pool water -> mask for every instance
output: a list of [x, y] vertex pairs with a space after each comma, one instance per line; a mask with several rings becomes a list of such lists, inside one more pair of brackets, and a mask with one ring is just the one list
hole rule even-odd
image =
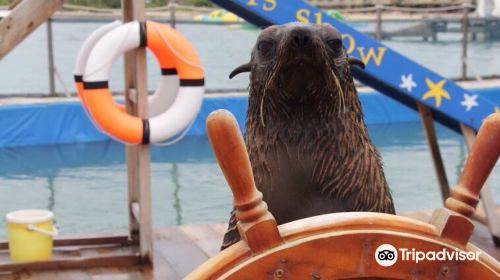
[[[126, 230], [128, 226], [127, 209], [127, 187], [124, 145], [112, 141], [94, 143], [8, 148], [0, 148], [0, 215], [4, 216], [8, 211], [30, 208], [45, 208], [55, 212], [57, 226], [63, 234], [113, 232]], [[151, 153], [151, 171], [153, 222], [155, 227], [201, 223], [219, 223], [227, 221], [232, 202], [229, 190], [212, 154], [206, 137], [187, 137], [175, 145], [168, 147], [153, 147]], [[382, 154], [387, 179], [392, 189], [396, 207], [398, 212], [436, 208], [441, 206], [439, 190], [431, 159], [420, 123], [403, 123], [388, 125], [371, 125], [369, 129], [372, 140]], [[455, 184], [466, 157], [466, 148], [461, 136], [439, 125], [437, 129], [445, 165], [450, 183]], [[497, 203], [500, 199], [500, 168], [496, 167], [489, 181]], [[0, 237], [6, 237], [5, 221], [0, 218]]]

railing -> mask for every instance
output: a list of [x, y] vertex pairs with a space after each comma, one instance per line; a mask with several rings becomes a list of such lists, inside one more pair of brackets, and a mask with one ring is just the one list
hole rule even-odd
[[456, 0], [442, 0], [438, 1], [432, 0], [307, 0], [311, 3], [321, 8], [335, 8], [340, 9], [358, 7], [364, 7], [378, 5], [389, 5], [396, 6], [394, 5], [409, 7], [428, 7], [445, 6], [460, 5], [465, 2], [470, 4], [470, 1]]
[[[375, 29], [373, 33], [375, 38], [379, 40], [384, 39], [384, 35], [383, 26], [384, 22], [392, 21], [395, 19], [384, 19], [384, 13], [395, 13], [422, 14], [426, 15], [433, 14], [439, 14], [454, 15], [455, 22], [461, 22], [462, 36], [462, 45], [461, 64], [462, 66], [460, 78], [463, 80], [467, 79], [467, 72], [471, 71], [472, 77], [476, 80], [481, 80], [487, 77], [481, 77], [477, 70], [470, 62], [468, 56], [469, 32], [474, 32], [469, 29], [470, 20], [470, 13], [475, 7], [469, 4], [426, 8], [404, 7], [398, 7], [390, 5], [379, 4], [374, 6], [354, 8], [345, 8], [339, 10], [345, 14], [374, 13]], [[65, 96], [70, 96], [70, 85], [65, 84], [54, 63], [52, 40], [52, 28], [51, 19], [47, 23], [47, 37], [49, 80], [49, 96], [57, 96], [55, 88], [57, 84]], [[149, 10], [170, 12], [170, 16], [166, 16], [175, 28], [176, 18], [176, 11], [183, 10], [194, 10], [202, 12], [206, 12], [210, 10], [206, 8], [197, 8], [181, 6], [174, 0], [169, 0], [168, 5], [166, 6], [148, 9]], [[94, 12], [111, 12], [117, 10], [109, 9], [104, 9], [88, 8], [64, 4], [65, 9], [70, 9], [77, 10], [82, 9]], [[392, 3], [396, 1], [359, 1], [364, 2]], [[340, 1], [316, 0], [319, 2], [341, 2], [345, 3], [351, 1]], [[408, 3], [413, 1], [397, 1]], [[431, 20], [427, 17], [426, 21]]]
[[[461, 62], [462, 66], [461, 75], [461, 79], [463, 80], [467, 79], [467, 71], [468, 61], [467, 56], [468, 52], [469, 32], [469, 13], [474, 10], [475, 7], [471, 4], [465, 3], [466, 4], [452, 6], [442, 7], [422, 8], [389, 6], [380, 4], [378, 4], [372, 7], [354, 8], [341, 9], [340, 11], [344, 13], [357, 13], [376, 12], [376, 21], [374, 36], [379, 41], [383, 39], [383, 15], [384, 11], [393, 12], [417, 14], [444, 13], [461, 13], [462, 45], [462, 51]], [[476, 80], [482, 80], [482, 78], [471, 65], [469, 65], [473, 70]], [[324, 0], [320, 2], [343, 2], [341, 1], [334, 1]], [[380, 2], [397, 2], [396, 1], [385, 1], [377, 1]], [[426, 2], [424, 1], [406, 1], [409, 2]], [[433, 39], [436, 40], [436, 36], [433, 32]], [[366, 2], [374, 2], [372, 1], [363, 1]], [[453, 2], [460, 2], [458, 1], [450, 1]]]

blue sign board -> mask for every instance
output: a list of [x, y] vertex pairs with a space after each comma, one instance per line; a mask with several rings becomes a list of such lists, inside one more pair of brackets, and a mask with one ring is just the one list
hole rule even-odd
[[363, 34], [344, 23], [329, 16], [321, 10], [304, 1], [298, 0], [211, 0], [211, 1], [243, 18], [249, 22], [261, 27], [292, 22], [315, 23], [330, 23], [342, 33], [345, 48], [349, 55], [361, 59], [366, 65], [366, 70], [353, 69], [353, 73], [356, 78], [365, 84], [389, 96], [410, 107], [415, 109], [418, 101], [431, 108], [435, 119], [453, 129], [457, 130], [461, 122], [477, 131], [485, 118], [496, 111], [500, 111], [498, 104], [470, 92], [462, 88], [452, 81], [445, 78], [398, 53], [370, 37]]

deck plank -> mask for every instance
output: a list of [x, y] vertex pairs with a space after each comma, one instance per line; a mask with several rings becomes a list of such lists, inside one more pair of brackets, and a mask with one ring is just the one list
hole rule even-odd
[[95, 275], [92, 279], [93, 280], [142, 280], [143, 278], [139, 272], [117, 273], [119, 274], [114, 273], [110, 273], [109, 271], [99, 275]]
[[469, 242], [475, 245], [496, 259], [500, 261], [500, 248], [495, 247], [492, 237], [488, 228], [484, 225], [478, 222], [473, 221], [475, 228], [472, 236]]
[[222, 238], [223, 236], [209, 225], [184, 225], [179, 228], [204, 251], [208, 256], [212, 257], [220, 252], [220, 246], [222, 243]]
[[108, 279], [112, 280], [117, 279], [126, 279], [141, 280], [142, 278], [140, 271], [137, 267], [107, 267], [103, 268], [94, 268], [85, 270], [90, 275], [92, 280], [96, 279], [99, 280]]
[[155, 245], [158, 249], [160, 253], [170, 264], [173, 269], [182, 277], [186, 276], [188, 274], [198, 266], [209, 259], [209, 255], [205, 252], [179, 228], [169, 228], [158, 233], [161, 239], [155, 241]]
[[153, 258], [154, 258], [154, 269], [147, 268], [143, 269], [143, 273], [142, 274], [144, 279], [152, 279], [157, 280], [168, 279], [177, 280], [182, 278], [175, 270], [172, 266], [163, 255], [159, 248], [156, 244], [157, 240], [155, 240], [153, 244], [154, 252]]
[[210, 226], [217, 232], [221, 234], [221, 236], [223, 236], [227, 230], [227, 224], [223, 223], [225, 224], [211, 224]]
[[68, 279], [75, 280], [92, 280], [92, 278], [86, 271], [74, 270], [68, 270], [66, 271], [60, 271], [56, 273], [54, 280], [64, 280]]

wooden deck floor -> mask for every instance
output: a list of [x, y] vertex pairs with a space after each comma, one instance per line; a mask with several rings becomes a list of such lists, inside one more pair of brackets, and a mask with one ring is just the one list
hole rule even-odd
[[[82, 270], [48, 271], [27, 272], [12, 274], [0, 274], [0, 280], [12, 279], [21, 280], [33, 279], [48, 280], [64, 280], [68, 279], [83, 280], [123, 280], [160, 279], [181, 279], [190, 272], [210, 257], [218, 253], [221, 242], [226, 226], [222, 224], [215, 224], [211, 225], [188, 225], [155, 230], [154, 253], [154, 268], [144, 267], [112, 268], [101, 268]], [[476, 222], [476, 228], [471, 241], [473, 243], [500, 261], [500, 248], [495, 248], [487, 228], [483, 225]], [[89, 248], [80, 253], [87, 256], [98, 255], [102, 253], [109, 253], [109, 250], [116, 250], [116, 248], [101, 249], [97, 250]], [[426, 222], [430, 216], [431, 211], [421, 211], [406, 215]], [[71, 254], [76, 250], [69, 248], [62, 254]], [[0, 255], [0, 262], [5, 261], [5, 253], [2, 259]]]

